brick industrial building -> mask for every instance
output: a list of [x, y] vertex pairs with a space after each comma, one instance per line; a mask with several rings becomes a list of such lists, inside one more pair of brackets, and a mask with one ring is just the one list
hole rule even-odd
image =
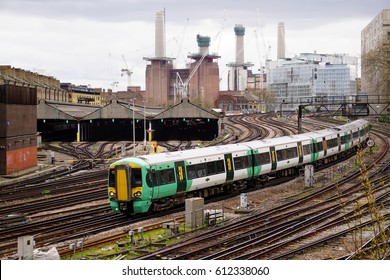
[[23, 170], [37, 166], [37, 92], [36, 88], [25, 86], [21, 86], [13, 84], [2, 84], [0, 87], [0, 174], [5, 175], [10, 175]]

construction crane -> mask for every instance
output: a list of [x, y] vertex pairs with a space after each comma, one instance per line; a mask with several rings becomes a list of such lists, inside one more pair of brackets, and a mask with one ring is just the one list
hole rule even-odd
[[176, 57], [178, 58], [176, 60], [177, 62], [180, 54], [183, 58], [184, 63], [186, 63], [186, 57], [183, 53], [182, 51], [182, 47], [186, 30], [189, 24], [189, 20], [187, 17], [186, 25], [184, 26], [180, 42], [180, 44], [176, 38], [174, 38], [178, 46], [178, 52]]
[[[179, 73], [176, 73], [176, 77], [175, 90], [174, 98], [175, 100], [177, 95], [181, 98], [185, 97], [189, 98], [188, 86], [190, 81], [200, 66], [204, 59], [208, 54], [208, 48], [205, 48], [200, 59], [192, 70], [188, 77], [184, 82], [181, 78]], [[221, 33], [221, 31], [219, 31], [216, 35], [214, 39], [215, 41]]]
[[[176, 93], [174, 96], [174, 97], [178, 96], [181, 98], [185, 97], [188, 98], [189, 98], [188, 86], [191, 79], [196, 72], [200, 65], [201, 64], [208, 53], [207, 52], [207, 48], [203, 53], [201, 58], [191, 72], [188, 77], [183, 83], [183, 80], [181, 78], [179, 73], [177, 71], [176, 75], [175, 92]], [[175, 100], [174, 100], [175, 102], [177, 101]]]
[[[261, 37], [263, 45], [263, 49], [265, 57], [265, 63], [266, 65], [269, 58], [270, 46], [266, 47], [263, 30], [261, 21], [260, 12], [260, 11], [257, 7], [256, 11], [257, 15], [257, 30], [260, 30], [261, 34]], [[260, 51], [258, 43], [258, 38], [256, 30], [255, 31], [256, 41], [258, 53], [260, 61], [260, 69], [263, 69], [263, 67], [260, 56]]]
[[126, 68], [121, 70], [121, 76], [127, 75], [128, 79], [127, 87], [131, 87], [131, 76], [133, 73], [132, 69], [134, 68], [133, 66], [130, 70], [126, 62], [125, 57], [122, 53], [122, 56], [124, 63], [126, 67]]

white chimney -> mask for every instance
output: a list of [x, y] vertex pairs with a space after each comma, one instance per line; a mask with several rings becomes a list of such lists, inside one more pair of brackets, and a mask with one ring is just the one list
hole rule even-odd
[[165, 57], [165, 11], [161, 11], [156, 13], [155, 26], [155, 57]]
[[282, 59], [286, 58], [285, 51], [285, 29], [284, 22], [279, 22], [278, 24], [278, 28], [277, 47], [277, 59]]
[[236, 63], [241, 64], [245, 63], [244, 62], [244, 42], [245, 28], [243, 25], [239, 24], [237, 24], [236, 26], [235, 24], [234, 30], [236, 37]]

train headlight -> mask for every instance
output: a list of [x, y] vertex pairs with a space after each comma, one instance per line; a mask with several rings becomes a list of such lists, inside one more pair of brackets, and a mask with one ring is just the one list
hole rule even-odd
[[142, 193], [141, 191], [138, 191], [134, 193], [134, 197], [138, 197], [136, 198], [141, 197]]
[[111, 198], [115, 198], [116, 196], [115, 192], [111, 191], [110, 190], [109, 195]]

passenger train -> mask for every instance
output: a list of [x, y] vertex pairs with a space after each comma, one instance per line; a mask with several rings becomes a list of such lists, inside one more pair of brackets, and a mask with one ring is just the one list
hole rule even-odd
[[312, 164], [317, 167], [336, 160], [356, 151], [358, 145], [364, 145], [369, 137], [370, 128], [368, 121], [360, 119], [343, 125], [328, 129], [277, 138], [202, 148], [125, 158], [117, 161], [109, 166], [108, 193], [111, 208], [114, 212], [128, 215], [142, 213], [148, 213], [169, 208], [175, 205], [184, 203], [185, 199], [191, 197], [207, 197], [233, 191], [244, 186], [258, 185], [270, 179], [296, 174], [305, 164]]

